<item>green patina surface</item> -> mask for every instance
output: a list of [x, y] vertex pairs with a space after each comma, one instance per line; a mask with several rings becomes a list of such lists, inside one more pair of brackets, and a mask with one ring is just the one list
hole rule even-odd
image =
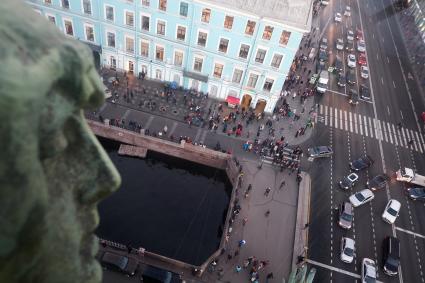
[[0, 282], [101, 282], [101, 268], [94, 258], [98, 244], [92, 234], [98, 222], [97, 203], [118, 188], [120, 181], [118, 173], [85, 122], [82, 109], [97, 107], [103, 102], [102, 84], [94, 67], [91, 51], [81, 43], [66, 37], [51, 24], [19, 0], [1, 0], [0, 6], [0, 136]]

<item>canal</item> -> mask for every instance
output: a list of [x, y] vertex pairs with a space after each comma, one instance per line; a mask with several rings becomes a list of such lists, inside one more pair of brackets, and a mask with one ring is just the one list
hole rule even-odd
[[224, 171], [154, 152], [148, 152], [147, 159], [141, 159], [118, 155], [119, 143], [99, 138], [102, 144], [120, 173], [122, 178], [122, 184], [120, 189], [99, 204], [100, 223], [95, 233], [101, 238], [131, 246], [135, 248], [142, 247], [149, 251], [188, 263], [196, 265], [202, 264], [219, 246], [232, 188]]

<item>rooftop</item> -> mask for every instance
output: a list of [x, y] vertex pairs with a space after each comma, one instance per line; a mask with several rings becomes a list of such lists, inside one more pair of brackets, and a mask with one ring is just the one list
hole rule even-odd
[[312, 16], [312, 10], [313, 0], [230, 0], [202, 0], [205, 2], [240, 11], [256, 15], [265, 19], [267, 19], [302, 30], [306, 32], [310, 31], [311, 20]]

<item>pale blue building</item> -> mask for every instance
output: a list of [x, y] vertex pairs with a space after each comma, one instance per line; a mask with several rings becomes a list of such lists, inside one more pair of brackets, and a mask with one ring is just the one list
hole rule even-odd
[[163, 81], [174, 81], [186, 88], [191, 88], [208, 93], [212, 97], [247, 107], [250, 106], [259, 111], [271, 112], [279, 98], [282, 87], [304, 33], [309, 32], [312, 14], [312, 0], [27, 0], [33, 9], [55, 25], [67, 35], [88, 43], [94, 51], [96, 62], [101, 66], [125, 70], [137, 74], [144, 72], [147, 77]]

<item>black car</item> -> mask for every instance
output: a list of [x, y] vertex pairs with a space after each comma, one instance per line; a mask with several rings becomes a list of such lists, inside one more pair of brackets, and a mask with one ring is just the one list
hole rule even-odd
[[369, 181], [367, 181], [367, 187], [373, 191], [379, 190], [385, 188], [389, 180], [389, 178], [387, 175], [383, 174], [376, 176]]
[[365, 100], [371, 100], [370, 92], [368, 87], [364, 85], [361, 85], [360, 88], [360, 97]]
[[360, 171], [367, 168], [371, 166], [374, 162], [370, 156], [366, 155], [357, 159], [352, 162], [350, 162], [350, 168], [355, 171]]
[[383, 266], [383, 271], [388, 275], [393, 276], [398, 274], [398, 268], [400, 264], [400, 242], [397, 238], [390, 236], [389, 236], [384, 239], [383, 244], [383, 262], [382, 260]]
[[408, 188], [407, 191], [408, 196], [413, 200], [420, 200], [425, 201], [425, 188], [421, 187], [410, 187], [412, 188]]
[[346, 74], [347, 82], [348, 83], [352, 85], [356, 84], [356, 76], [354, 70], [350, 69], [351, 70], [348, 70]]
[[327, 62], [328, 60], [328, 56], [326, 52], [327, 51], [321, 50], [319, 52], [319, 62]]
[[334, 66], [337, 72], [341, 72], [343, 69], [343, 63], [340, 57], [338, 56], [336, 56], [336, 58]]
[[359, 96], [356, 90], [352, 89], [350, 89], [349, 92], [349, 103], [353, 105], [357, 105], [359, 102]]
[[344, 74], [343, 73], [339, 73], [338, 76], [338, 78], [337, 85], [341, 87], [345, 87], [346, 85], [346, 78]]
[[346, 48], [345, 49], [350, 52], [354, 51], [355, 50], [354, 46], [354, 42], [351, 40], [347, 40], [346, 44]]
[[349, 175], [344, 177], [339, 183], [339, 186], [343, 189], [347, 190], [351, 188], [355, 185], [359, 178], [357, 174], [355, 173], [350, 173]]

